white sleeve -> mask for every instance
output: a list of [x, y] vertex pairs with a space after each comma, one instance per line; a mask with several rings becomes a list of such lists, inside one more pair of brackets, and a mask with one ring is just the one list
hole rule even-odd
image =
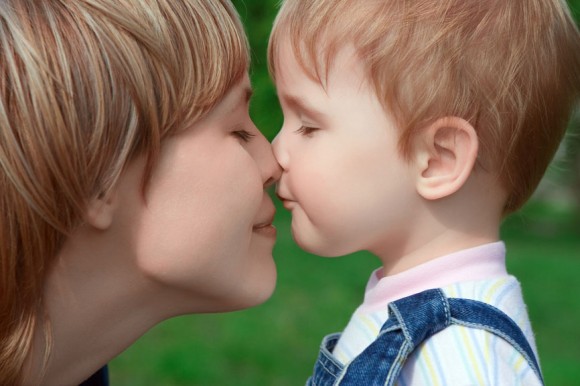
[[419, 346], [410, 356], [404, 366], [398, 381], [397, 386], [469, 386], [476, 385], [495, 386], [514, 385], [536, 386], [541, 384], [533, 369], [523, 356], [509, 343], [497, 335], [484, 330], [456, 325], [452, 325], [436, 334]]

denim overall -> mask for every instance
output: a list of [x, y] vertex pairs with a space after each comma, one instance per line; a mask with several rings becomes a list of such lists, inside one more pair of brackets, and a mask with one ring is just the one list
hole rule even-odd
[[543, 382], [540, 369], [532, 348], [521, 330], [510, 317], [495, 307], [478, 301], [456, 298], [447, 298], [440, 289], [432, 289], [389, 303], [389, 317], [380, 330], [378, 338], [357, 357], [345, 367], [336, 360], [331, 354], [341, 334], [333, 334], [324, 338], [313, 375], [307, 382], [307, 386], [351, 385], [362, 386], [394, 385], [407, 359], [417, 346], [438, 332], [453, 324], [486, 330], [504, 339], [522, 354], [534, 371]]

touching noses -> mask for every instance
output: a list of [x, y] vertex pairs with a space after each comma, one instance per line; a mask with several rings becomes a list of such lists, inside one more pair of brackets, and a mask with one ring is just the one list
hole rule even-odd
[[273, 149], [270, 143], [264, 137], [264, 144], [262, 152], [261, 162], [262, 168], [262, 180], [264, 184], [264, 188], [267, 188], [272, 185], [276, 183], [280, 178], [282, 170], [276, 159], [274, 155]]
[[286, 147], [285, 132], [282, 128], [272, 142], [272, 146], [274, 155], [278, 163], [284, 171], [287, 170], [289, 162], [289, 157], [288, 152]]

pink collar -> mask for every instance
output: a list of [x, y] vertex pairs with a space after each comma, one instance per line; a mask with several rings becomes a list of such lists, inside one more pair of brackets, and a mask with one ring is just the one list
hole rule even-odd
[[442, 256], [403, 272], [379, 279], [377, 275], [380, 269], [376, 270], [372, 273], [366, 288], [364, 301], [359, 310], [365, 312], [372, 312], [380, 309], [384, 309], [384, 305], [390, 302], [427, 289], [438, 288], [460, 282], [482, 280], [504, 276], [508, 275], [505, 265], [505, 246], [503, 242], [499, 241], [463, 250]]

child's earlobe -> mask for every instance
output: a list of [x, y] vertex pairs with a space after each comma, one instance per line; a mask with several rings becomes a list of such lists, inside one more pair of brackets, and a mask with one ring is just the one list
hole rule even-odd
[[478, 155], [478, 139], [476, 131], [471, 124], [462, 118], [454, 117], [446, 117], [437, 120], [418, 134], [419, 138], [416, 142], [415, 154], [418, 168], [417, 179], [417, 192], [427, 200], [436, 200], [454, 194], [465, 184], [471, 174]]

